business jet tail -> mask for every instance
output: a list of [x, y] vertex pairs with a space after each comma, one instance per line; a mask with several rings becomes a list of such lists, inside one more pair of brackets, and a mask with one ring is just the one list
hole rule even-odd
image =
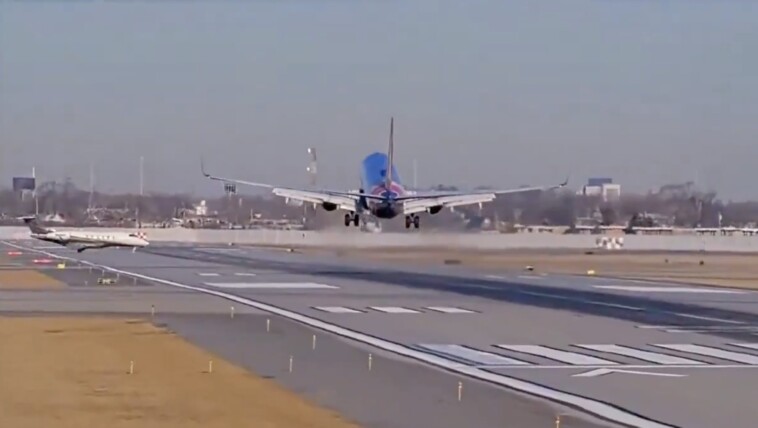
[[24, 216], [26, 217], [21, 217], [27, 226], [28, 226], [32, 233], [39, 234], [45, 234], [51, 232], [52, 230], [40, 226], [37, 220], [36, 216]]

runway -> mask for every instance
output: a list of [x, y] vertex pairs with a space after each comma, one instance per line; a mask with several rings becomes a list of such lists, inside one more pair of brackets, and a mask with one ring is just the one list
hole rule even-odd
[[[758, 378], [758, 293], [751, 291], [585, 277], [526, 275], [522, 273], [487, 275], [462, 267], [415, 268], [361, 261], [344, 261], [300, 254], [230, 247], [165, 246], [154, 246], [133, 254], [125, 250], [104, 250], [78, 254], [65, 250], [43, 250], [115, 269], [125, 275], [135, 274], [140, 280], [211, 295], [261, 313], [273, 313], [372, 347], [482, 382], [475, 388], [514, 390], [564, 404], [602, 418], [631, 426], [660, 427], [722, 427], [727, 419], [730, 427], [752, 427], [758, 412], [752, 407], [758, 393], [752, 386]], [[483, 400], [469, 426], [488, 426], [492, 421]], [[548, 418], [554, 411], [534, 401], [533, 410]]]

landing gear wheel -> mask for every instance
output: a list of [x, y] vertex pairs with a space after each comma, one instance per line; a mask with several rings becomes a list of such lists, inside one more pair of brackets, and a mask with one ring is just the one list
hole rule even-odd
[[410, 216], [406, 216], [405, 219], [405, 225], [406, 229], [409, 229], [412, 223], [412, 220]]
[[360, 225], [360, 216], [357, 214], [356, 213], [353, 217], [353, 224], [356, 228], [357, 227]]
[[414, 215], [413, 222], [414, 228], [417, 229], [420, 227], [420, 218], [417, 214], [415, 217]]
[[349, 227], [352, 219], [350, 214], [348, 213], [349, 214], [345, 214], [344, 219], [344, 225], [347, 227]]

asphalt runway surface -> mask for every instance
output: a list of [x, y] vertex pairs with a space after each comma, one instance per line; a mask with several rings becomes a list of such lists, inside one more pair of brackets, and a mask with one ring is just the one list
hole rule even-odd
[[[364, 366], [367, 351], [394, 364], [385, 386], [372, 389], [362, 383], [374, 381], [357, 376], [341, 383], [340, 392], [325, 399], [331, 407], [370, 426], [418, 426], [433, 421], [436, 426], [460, 426], [463, 414], [466, 426], [504, 426], [503, 409], [508, 409], [508, 420], [521, 427], [550, 426], [557, 411], [579, 416], [577, 410], [630, 426], [659, 427], [753, 427], [758, 411], [753, 405], [758, 395], [753, 385], [758, 378], [758, 295], [754, 291], [586, 277], [508, 273], [487, 276], [461, 266], [416, 268], [369, 261], [343, 261], [323, 256], [230, 247], [154, 245], [141, 251], [105, 250], [78, 254], [65, 250], [43, 250], [60, 256], [76, 258], [154, 283], [157, 289], [194, 294], [259, 311], [240, 317], [258, 329], [265, 328], [262, 313], [279, 315], [275, 322], [300, 332], [299, 347], [308, 347], [311, 331], [297, 325], [304, 324], [319, 330], [319, 350], [332, 352], [320, 363], [325, 367]], [[181, 333], [254, 368], [240, 343], [239, 334], [195, 315], [167, 313], [164, 321]], [[411, 423], [372, 414], [364, 400], [344, 398], [346, 391], [361, 395], [361, 390], [390, 408], [415, 415]], [[448, 414], [450, 407], [432, 398], [462, 378], [465, 383], [465, 398], [467, 412]], [[598, 426], [604, 424], [567, 416], [561, 426]], [[411, 391], [397, 397], [407, 408], [392, 407], [392, 392]], [[313, 394], [311, 382], [302, 377], [296, 387]], [[546, 404], [547, 400], [565, 404], [563, 411]], [[524, 394], [543, 398], [526, 400]], [[273, 358], [281, 360], [284, 348]]]

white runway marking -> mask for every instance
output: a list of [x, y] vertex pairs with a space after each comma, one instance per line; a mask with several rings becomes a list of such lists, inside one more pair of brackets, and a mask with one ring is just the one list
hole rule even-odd
[[543, 279], [543, 277], [535, 275], [518, 275], [518, 278], [523, 279]]
[[654, 346], [677, 351], [702, 355], [732, 361], [754, 365], [758, 365], [758, 356], [747, 354], [723, 350], [718, 348], [714, 348], [705, 346], [689, 344], [655, 344]]
[[594, 288], [633, 292], [654, 293], [695, 293], [718, 294], [744, 294], [747, 292], [743, 291], [722, 289], [716, 289], [697, 287], [676, 287], [632, 286], [610, 285], [595, 285]]
[[198, 273], [199, 276], [208, 277], [215, 277], [221, 275], [218, 273]]
[[478, 365], [529, 365], [530, 363], [510, 358], [500, 355], [466, 347], [465, 346], [448, 344], [420, 344], [419, 347], [430, 351], [448, 355], [456, 358], [465, 360]]
[[549, 348], [541, 345], [505, 345], [497, 344], [496, 347], [504, 349], [533, 355], [573, 365], [619, 365], [616, 362], [578, 353]]
[[674, 356], [636, 349], [614, 344], [604, 345], [590, 345], [576, 344], [575, 346], [600, 352], [615, 354], [664, 365], [694, 365], [707, 364], [703, 362]]
[[238, 273], [235, 273], [235, 276], [248, 277], [254, 277], [258, 274], [253, 273], [249, 273], [242, 272]]
[[[459, 364], [449, 360], [359, 332], [354, 331], [266, 303], [211, 289], [193, 286], [111, 267], [99, 265], [79, 259], [49, 254], [47, 255], [66, 260], [77, 261], [115, 273], [132, 276], [181, 289], [195, 291], [208, 295], [222, 298], [277, 315], [347, 338], [390, 352], [396, 355], [412, 358], [418, 361], [476, 379], [493, 383], [518, 391], [534, 395], [563, 404], [572, 406], [621, 424], [651, 428], [672, 428], [672, 426], [654, 421], [613, 405], [570, 393], [560, 391], [520, 379]], [[5, 242], [8, 245], [18, 248], [22, 247]]]
[[381, 312], [397, 314], [417, 314], [421, 312], [412, 309], [401, 307], [379, 307], [375, 306], [370, 308]]
[[745, 322], [725, 319], [710, 317], [695, 315], [683, 313], [675, 313], [675, 315], [682, 317], [696, 319], [700, 320], [709, 321], [719, 322], [731, 324], [746, 324]]
[[257, 283], [223, 283], [213, 282], [215, 283], [206, 282], [205, 285], [222, 288], [247, 289], [335, 289], [339, 287], [325, 284], [307, 282], [299, 283], [263, 283], [265, 282]]
[[326, 307], [314, 307], [314, 309], [320, 310], [325, 312], [341, 314], [348, 314], [363, 313], [361, 311], [345, 307], [339, 306], [328, 306]]
[[475, 313], [477, 312], [461, 308], [453, 307], [443, 307], [433, 306], [431, 307], [427, 307], [425, 308], [433, 311], [452, 314]]

